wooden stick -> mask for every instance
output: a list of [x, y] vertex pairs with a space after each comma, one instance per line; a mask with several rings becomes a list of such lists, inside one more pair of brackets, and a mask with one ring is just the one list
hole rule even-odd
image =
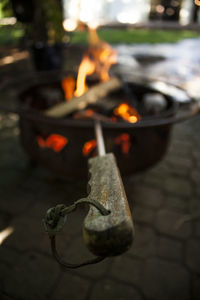
[[90, 104], [94, 103], [101, 99], [107, 95], [111, 92], [121, 87], [121, 80], [116, 77], [112, 77], [109, 81], [103, 82], [90, 88], [86, 93], [79, 97], [73, 97], [70, 101], [66, 102], [62, 102], [50, 108], [45, 111], [45, 115], [52, 117], [62, 117], [71, 113], [75, 111], [84, 109], [85, 108]]
[[113, 256], [121, 254], [129, 249], [134, 238], [134, 228], [130, 211], [124, 188], [114, 155], [109, 153], [104, 155], [89, 159], [89, 165], [90, 179], [89, 183], [90, 189], [90, 193], [87, 198], [91, 201], [93, 200], [97, 201], [107, 209], [111, 214], [104, 216], [100, 215], [99, 211], [95, 208], [92, 205], [84, 221], [83, 228], [84, 241], [88, 248], [94, 255], [101, 256]]

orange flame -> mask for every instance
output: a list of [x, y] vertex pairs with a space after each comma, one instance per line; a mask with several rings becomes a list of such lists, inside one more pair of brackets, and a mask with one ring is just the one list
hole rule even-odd
[[84, 145], [82, 151], [82, 152], [84, 156], [88, 156], [92, 151], [92, 150], [96, 148], [96, 140], [89, 140], [91, 141], [87, 141]]
[[122, 134], [116, 137], [114, 142], [116, 143], [114, 144], [120, 145], [123, 153], [127, 155], [128, 153], [129, 155], [130, 148], [131, 146], [130, 135], [126, 133], [125, 133], [123, 134]]
[[89, 49], [88, 53], [89, 57], [91, 57], [95, 65], [95, 73], [99, 76], [101, 81], [105, 81], [109, 80], [110, 77], [108, 72], [112, 64], [115, 64], [117, 61], [117, 52], [108, 44], [107, 43], [100, 40], [95, 29], [93, 29], [89, 28], [89, 41], [91, 46]]
[[91, 75], [95, 71], [95, 67], [94, 63], [90, 60], [88, 56], [84, 56], [84, 57], [79, 67], [78, 75], [77, 80], [77, 87], [74, 93], [75, 96], [78, 97], [84, 94], [87, 90], [86, 79], [87, 75]]
[[68, 140], [67, 138], [57, 134], [52, 134], [45, 140], [43, 137], [39, 136], [36, 137], [38, 145], [42, 148], [49, 148], [55, 151], [56, 152], [60, 152], [65, 146], [68, 142]]
[[99, 78], [99, 80], [103, 81], [107, 81], [109, 78], [109, 70], [112, 64], [117, 63], [117, 52], [111, 48], [108, 44], [100, 40], [97, 34], [95, 29], [89, 29], [89, 38], [90, 48], [84, 56], [79, 67], [75, 92], [74, 90], [75, 86], [75, 82], [73, 78], [69, 77], [63, 79], [62, 84], [63, 89], [65, 93], [66, 100], [70, 99], [74, 96], [79, 97], [86, 92], [88, 88], [86, 82], [87, 76], [95, 73]]
[[114, 114], [117, 116], [119, 116], [125, 120], [131, 123], [136, 123], [140, 118], [140, 117], [137, 111], [132, 107], [129, 104], [125, 103], [121, 103], [116, 109], [115, 107]]
[[75, 87], [75, 79], [74, 81], [73, 77], [67, 77], [63, 79], [61, 83], [65, 94], [65, 98], [66, 100], [70, 100], [73, 96]]

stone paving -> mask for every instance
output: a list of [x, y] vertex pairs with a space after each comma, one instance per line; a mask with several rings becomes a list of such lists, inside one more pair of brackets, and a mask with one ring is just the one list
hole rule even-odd
[[[0, 247], [0, 300], [59, 300], [63, 299], [84, 300], [100, 300], [104, 299], [123, 300], [178, 300], [200, 300], [200, 217], [195, 218], [200, 212], [200, 139], [199, 135], [200, 127], [200, 115], [186, 122], [174, 126], [171, 142], [168, 152], [163, 160], [151, 169], [141, 174], [124, 179], [124, 184], [132, 211], [136, 232], [135, 242], [128, 252], [118, 257], [110, 258], [99, 264], [75, 270], [64, 270], [55, 262], [51, 255], [48, 237], [42, 227], [41, 221], [47, 209], [59, 203], [69, 204], [85, 195], [86, 185], [82, 182], [68, 182], [37, 166], [33, 166], [24, 152], [19, 141], [18, 119], [14, 114], [5, 115], [1, 113], [0, 118], [0, 191], [1, 196], [0, 205], [0, 231], [2, 232], [7, 228], [13, 227], [13, 232], [5, 239]], [[87, 212], [86, 207], [80, 207], [74, 214], [70, 216], [64, 232], [60, 233], [58, 246], [62, 255], [72, 262], [82, 261], [92, 255], [85, 249], [82, 239], [81, 225]], [[188, 216], [195, 217], [188, 221]]]

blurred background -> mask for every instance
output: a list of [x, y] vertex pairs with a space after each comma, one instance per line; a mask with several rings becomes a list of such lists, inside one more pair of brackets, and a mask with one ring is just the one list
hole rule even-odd
[[[59, 203], [70, 204], [86, 195], [86, 183], [78, 179], [60, 177], [44, 168], [25, 153], [21, 140], [21, 131], [26, 132], [26, 147], [46, 157], [47, 162], [54, 163], [50, 155], [54, 155], [64, 170], [68, 170], [73, 158], [80, 169], [93, 154], [94, 148], [84, 158], [74, 136], [82, 142], [85, 137], [80, 126], [76, 132], [72, 130], [59, 153], [53, 150], [54, 143], [48, 145], [48, 135], [55, 127], [56, 122], [52, 122], [52, 130], [38, 118], [42, 114], [35, 114], [26, 123], [12, 108], [18, 108], [17, 103], [29, 110], [35, 97], [42, 109], [60, 101], [64, 101], [64, 85], [57, 81], [64, 78], [56, 77], [56, 89], [41, 84], [50, 77], [39, 71], [52, 72], [69, 71], [76, 75], [83, 55], [88, 48], [92, 31], [97, 41], [96, 30], [102, 42], [105, 48], [118, 53], [118, 64], [120, 71], [161, 83], [156, 88], [165, 87], [163, 94], [169, 92], [174, 98], [175, 108], [181, 106], [190, 114], [188, 102], [183, 102], [176, 89], [169, 90], [168, 82], [188, 92], [186, 98], [199, 105], [200, 96], [200, 0], [193, 0], [8, 0], [0, 0], [0, 104], [6, 106], [8, 111], [0, 110], [0, 284], [0, 300], [59, 300], [63, 299], [84, 300], [172, 300], [176, 299], [189, 300], [200, 300], [200, 218], [200, 140], [199, 136], [200, 126], [199, 115], [187, 121], [174, 125], [172, 130], [171, 123], [162, 124], [169, 117], [161, 114], [168, 109], [159, 94], [152, 100], [151, 92], [146, 99], [150, 106], [151, 122], [161, 121], [161, 126], [151, 126], [138, 129], [138, 135], [133, 131], [132, 145], [123, 154], [119, 142], [114, 146], [127, 163], [128, 167], [131, 165], [127, 151], [137, 151], [141, 139], [144, 147], [138, 150], [147, 159], [157, 151], [162, 141], [166, 146], [167, 152], [164, 157], [149, 169], [123, 178], [124, 183], [135, 226], [136, 236], [132, 247], [123, 255], [110, 258], [99, 264], [76, 270], [64, 270], [53, 260], [47, 235], [40, 223], [47, 209]], [[66, 227], [59, 237], [59, 251], [69, 262], [80, 262], [92, 256], [83, 244], [81, 227], [88, 208], [80, 207], [69, 220]], [[68, 160], [68, 140], [75, 145]], [[76, 150], [80, 152], [80, 165], [75, 154]], [[61, 133], [65, 137], [67, 127], [63, 127]], [[151, 103], [159, 106], [152, 112]], [[93, 139], [94, 133], [92, 127], [90, 135]]]

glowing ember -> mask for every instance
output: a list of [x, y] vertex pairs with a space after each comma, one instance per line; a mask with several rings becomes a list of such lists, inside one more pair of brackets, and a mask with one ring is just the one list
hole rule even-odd
[[86, 109], [88, 110], [85, 110], [85, 115], [89, 117], [93, 115], [94, 115], [94, 110], [90, 109]]
[[84, 145], [82, 151], [82, 152], [84, 156], [88, 156], [92, 151], [93, 150], [96, 148], [96, 140], [89, 140], [91, 141], [87, 141]]
[[116, 137], [115, 139], [115, 143], [116, 145], [120, 145], [122, 150], [123, 154], [129, 154], [130, 148], [131, 146], [130, 135], [125, 133], [123, 134], [122, 134]]
[[45, 140], [43, 137], [39, 136], [36, 137], [38, 145], [42, 148], [49, 148], [55, 151], [56, 152], [60, 152], [65, 146], [68, 142], [68, 140], [67, 138], [57, 134], [52, 134]]
[[198, 6], [200, 6], [200, 0], [194, 0], [195, 4]]
[[63, 79], [61, 83], [62, 83], [62, 87], [64, 91], [65, 95], [65, 99], [68, 100], [70, 100], [73, 96], [74, 91], [75, 87], [75, 82], [73, 78], [74, 77], [67, 77]]
[[140, 118], [140, 117], [137, 111], [132, 107], [129, 104], [125, 103], [121, 103], [116, 109], [115, 107], [114, 114], [117, 116], [119, 116], [125, 120], [131, 123], [136, 123]]

